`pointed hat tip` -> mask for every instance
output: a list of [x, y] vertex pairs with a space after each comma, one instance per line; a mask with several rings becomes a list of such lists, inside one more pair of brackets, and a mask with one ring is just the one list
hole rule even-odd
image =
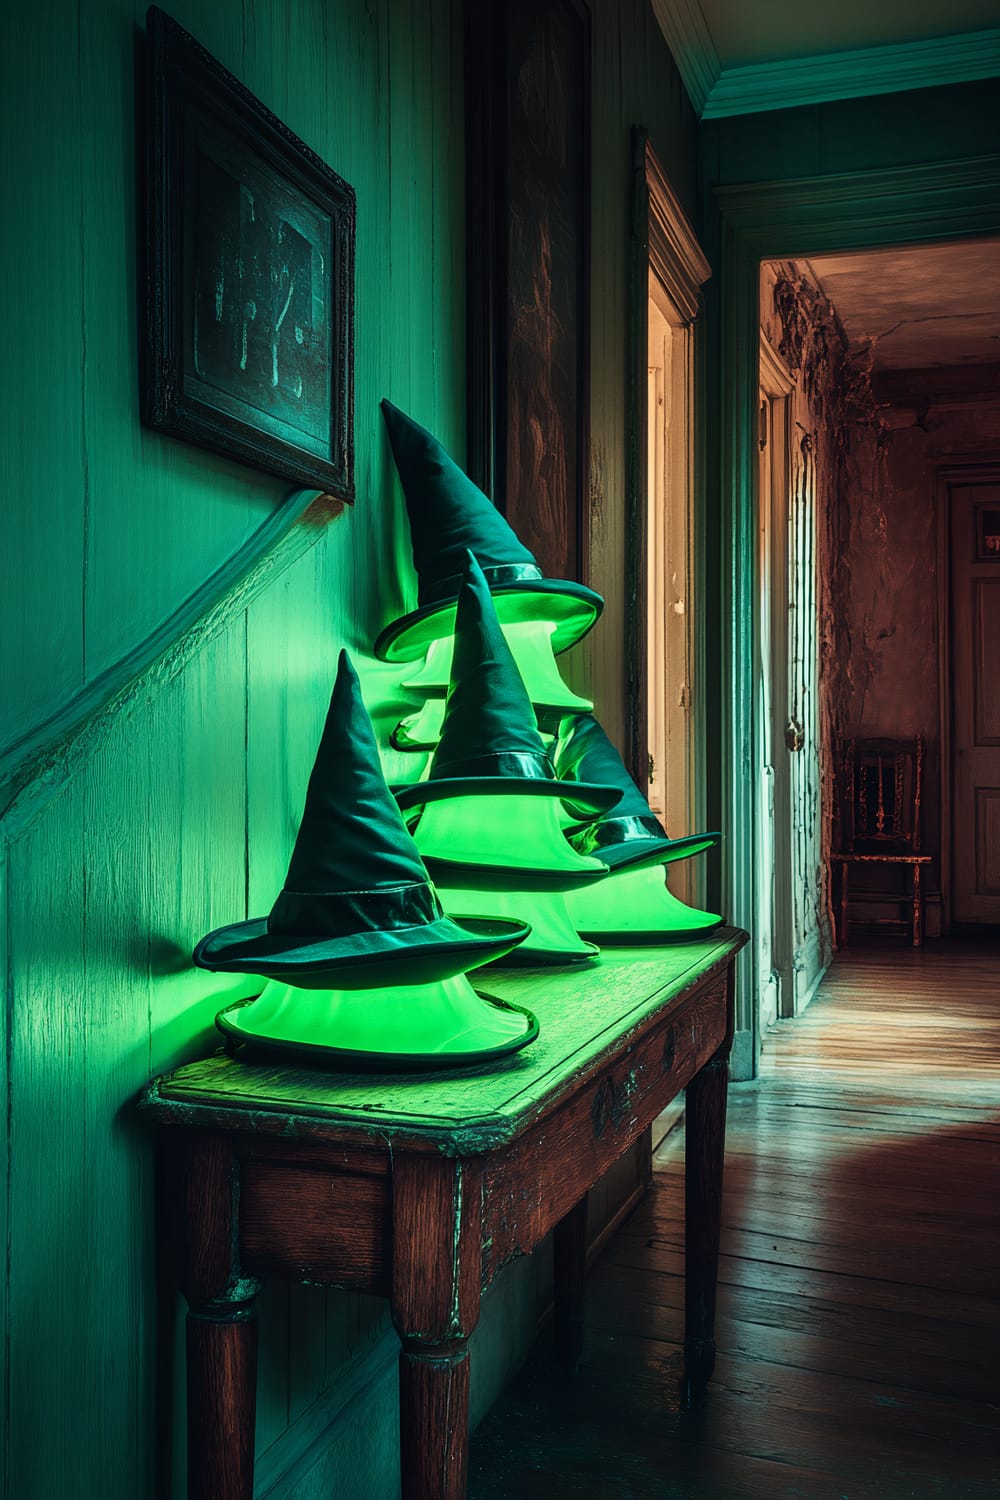
[[406, 413], [387, 398], [382, 398], [380, 402], [380, 408], [385, 422], [390, 432], [417, 425]]

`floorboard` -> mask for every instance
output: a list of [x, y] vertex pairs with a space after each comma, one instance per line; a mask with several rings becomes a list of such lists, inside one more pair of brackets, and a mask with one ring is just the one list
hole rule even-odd
[[720, 1357], [707, 1399], [698, 1411], [683, 1411], [678, 1398], [683, 1317], [683, 1130], [673, 1130], [655, 1155], [654, 1188], [608, 1246], [589, 1279], [585, 1354], [573, 1381], [558, 1377], [545, 1341], [473, 1436], [469, 1500], [957, 1500], [1000, 1498], [1000, 1299], [997, 1295], [1000, 1212], [1000, 943], [941, 941], [914, 953], [898, 947], [854, 947], [839, 955], [803, 1017], [776, 1025], [767, 1039], [758, 1086], [732, 1090], [729, 1113], [717, 1331]]

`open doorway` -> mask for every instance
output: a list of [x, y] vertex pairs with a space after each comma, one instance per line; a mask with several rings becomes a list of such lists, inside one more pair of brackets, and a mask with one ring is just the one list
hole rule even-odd
[[[791, 257], [798, 266], [841, 255], [849, 245], [871, 255], [903, 246], [944, 250], [947, 267], [938, 273], [938, 289], [947, 284], [950, 251], [982, 246], [990, 257], [982, 288], [996, 310], [997, 244], [987, 239], [1000, 223], [1000, 187], [991, 158], [973, 156], [956, 161], [925, 162], [899, 168], [850, 171], [793, 180], [730, 181], [715, 189], [723, 261], [718, 314], [717, 408], [709, 407], [711, 449], [718, 459], [717, 532], [721, 580], [717, 650], [710, 636], [710, 666], [719, 670], [727, 690], [715, 700], [706, 698], [706, 742], [719, 746], [717, 817], [725, 835], [721, 901], [729, 920], [748, 930], [754, 924], [760, 812], [758, 782], [755, 630], [760, 606], [757, 513], [761, 314], [768, 311], [760, 287], [762, 262]], [[847, 625], [825, 606], [825, 588], [833, 584], [851, 598], [848, 538], [838, 535], [839, 510], [821, 503], [817, 508], [820, 682], [851, 656]], [[736, 1015], [730, 1073], [736, 1080], [754, 1076], [761, 1043], [757, 945], [748, 944], [737, 959]], [[828, 866], [822, 858], [809, 871], [801, 909], [813, 911], [818, 972], [795, 974], [796, 987], [807, 996], [830, 958], [831, 917]], [[830, 768], [822, 763], [823, 747], [833, 742], [830, 711], [845, 700], [822, 690], [819, 699], [822, 849], [830, 839]], [[792, 319], [792, 340], [777, 349], [789, 368], [795, 367], [797, 321]], [[943, 770], [927, 759], [924, 777], [941, 785]], [[822, 286], [814, 288], [819, 309], [838, 298]], [[927, 931], [944, 903], [926, 902]], [[811, 454], [820, 484], [827, 464], [822, 454]], [[920, 417], [919, 396], [910, 396], [910, 411]], [[810, 356], [807, 368], [811, 381], [818, 363]], [[908, 326], [934, 328], [916, 317]], [[937, 593], [933, 577], [923, 595]], [[877, 330], [886, 333], [898, 316]], [[826, 418], [815, 430], [830, 430]]]
[[[799, 982], [811, 927], [819, 944], [867, 937], [916, 945], [957, 927], [971, 931], [1000, 921], [1000, 564], [1000, 241], [984, 239], [762, 263], [759, 418], [756, 757], [760, 884], [756, 901], [759, 1022], [762, 1032], [776, 1016], [795, 1014], [808, 997]], [[862, 833], [845, 853], [846, 828]]]
[[761, 332], [758, 422], [758, 531], [759, 607], [755, 646], [757, 669], [758, 846], [754, 936], [757, 944], [758, 1010], [762, 1029], [794, 1011], [792, 979], [792, 829], [788, 727], [791, 578], [790, 568], [793, 418], [794, 380], [763, 328]]

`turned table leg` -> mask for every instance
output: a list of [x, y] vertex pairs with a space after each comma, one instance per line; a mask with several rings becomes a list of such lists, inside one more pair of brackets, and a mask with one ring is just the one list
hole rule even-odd
[[212, 1138], [196, 1139], [176, 1169], [177, 1206], [179, 1219], [179, 1282], [189, 1306], [186, 1347], [187, 1358], [188, 1500], [253, 1500], [255, 1431], [257, 1327], [252, 1305], [260, 1283], [241, 1275], [238, 1263], [238, 1165], [227, 1142]]
[[583, 1347], [584, 1311], [584, 1286], [586, 1266], [588, 1199], [586, 1194], [553, 1229], [553, 1245], [554, 1341], [557, 1355], [568, 1372], [577, 1370]]
[[692, 1080], [686, 1090], [685, 1239], [685, 1326], [683, 1391], [686, 1402], [697, 1398], [714, 1370], [716, 1350], [714, 1328], [720, 1230], [728, 1073], [728, 1056], [717, 1053]]
[[465, 1500], [468, 1462], [469, 1338], [479, 1318], [482, 1266], [482, 1189], [478, 1164], [437, 1157], [400, 1156], [393, 1165], [393, 1254], [391, 1304], [393, 1321], [401, 1341], [399, 1376], [401, 1500]]
[[226, 1313], [190, 1311], [187, 1327], [188, 1500], [253, 1500], [257, 1334], [257, 1326], [248, 1303], [232, 1306]]

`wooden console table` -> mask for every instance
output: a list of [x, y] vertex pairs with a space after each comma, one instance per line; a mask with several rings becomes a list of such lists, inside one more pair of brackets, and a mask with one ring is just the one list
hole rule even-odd
[[189, 1500], [252, 1500], [256, 1373], [255, 1295], [263, 1277], [305, 1280], [387, 1296], [401, 1342], [400, 1389], [402, 1500], [460, 1500], [466, 1493], [469, 1370], [467, 1341], [478, 1319], [481, 1291], [507, 1261], [531, 1250], [554, 1228], [556, 1333], [570, 1354], [580, 1337], [587, 1192], [681, 1088], [687, 1089], [685, 1382], [690, 1396], [712, 1373], [728, 1058], [733, 1026], [732, 961], [746, 934], [725, 928], [696, 944], [608, 950], [585, 970], [517, 970], [475, 975], [480, 988], [534, 1009], [542, 1025], [538, 1041], [487, 1071], [365, 1075], [327, 1072], [216, 1055], [152, 1082], [140, 1107], [160, 1128], [161, 1224], [171, 1226], [179, 1281], [189, 1305], [187, 1347]]

